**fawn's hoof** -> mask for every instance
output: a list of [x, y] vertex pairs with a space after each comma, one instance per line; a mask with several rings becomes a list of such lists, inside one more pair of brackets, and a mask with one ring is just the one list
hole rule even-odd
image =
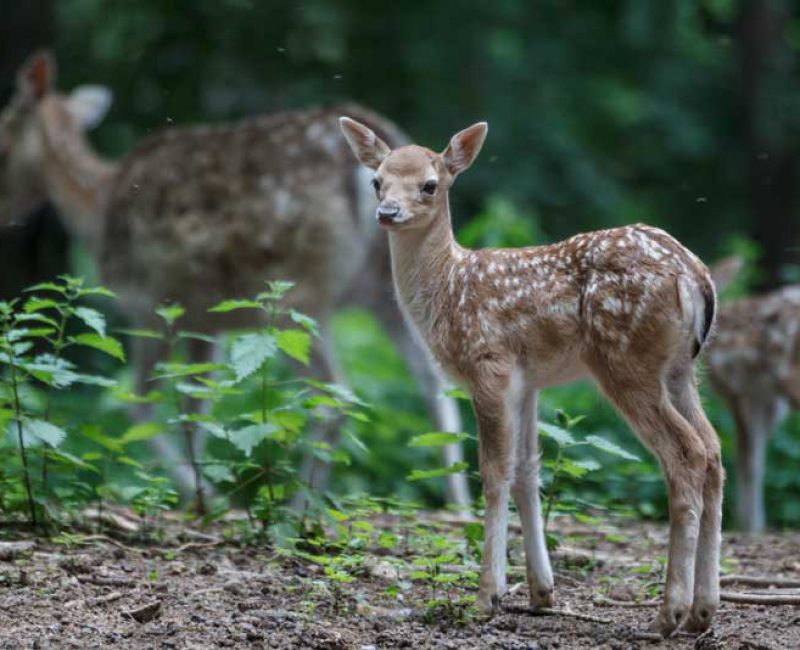
[[685, 624], [683, 629], [688, 632], [695, 633], [701, 633], [706, 631], [710, 628], [716, 609], [716, 605], [704, 605], [696, 603], [693, 607]]
[[476, 604], [476, 608], [479, 616], [488, 619], [493, 617], [499, 613], [501, 596], [495, 593], [496, 594], [488, 595], [479, 594]]
[[676, 629], [686, 621], [688, 613], [688, 606], [681, 606], [668, 604], [664, 603], [655, 619], [651, 625], [652, 630], [660, 634], [665, 638], [669, 637]]
[[529, 605], [532, 609], [547, 608], [553, 607], [554, 603], [554, 588], [552, 587], [530, 587]]

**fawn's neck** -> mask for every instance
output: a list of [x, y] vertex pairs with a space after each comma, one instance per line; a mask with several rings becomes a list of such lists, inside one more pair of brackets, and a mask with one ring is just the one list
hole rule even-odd
[[453, 266], [465, 253], [464, 249], [454, 240], [448, 202], [446, 198], [439, 212], [427, 228], [393, 231], [389, 233], [393, 277], [397, 294], [402, 307], [420, 331], [424, 338], [428, 340], [434, 323], [438, 320], [446, 295], [448, 279]]
[[93, 152], [86, 142], [82, 133], [74, 129], [65, 127], [57, 106], [43, 106], [42, 119], [44, 123], [43, 138], [44, 173], [49, 195], [68, 227], [92, 253], [98, 253], [104, 224], [104, 217], [111, 186], [117, 170], [116, 165], [106, 162]]

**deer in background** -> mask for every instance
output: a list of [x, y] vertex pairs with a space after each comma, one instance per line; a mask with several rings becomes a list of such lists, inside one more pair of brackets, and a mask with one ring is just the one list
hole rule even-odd
[[[736, 469], [737, 495], [736, 510], [738, 528], [749, 533], [763, 532], [766, 524], [764, 500], [764, 477], [767, 445], [770, 434], [791, 409], [800, 409], [800, 285], [794, 285], [759, 296], [723, 302], [719, 309], [717, 332], [707, 351], [708, 376], [712, 387], [728, 406], [733, 416], [736, 428]], [[717, 286], [722, 287], [732, 281], [744, 262], [734, 256], [714, 266], [711, 271]]]
[[659, 460], [667, 477], [670, 505], [669, 555], [664, 600], [653, 626], [666, 637], [681, 625], [694, 632], [708, 628], [719, 602], [718, 574], [723, 476], [718, 437], [702, 410], [695, 381], [694, 361], [707, 338], [714, 321], [715, 291], [707, 269], [700, 260], [662, 230], [640, 225], [582, 234], [557, 244], [527, 248], [467, 250], [456, 243], [452, 230], [448, 196], [453, 180], [473, 163], [484, 142], [488, 126], [482, 122], [456, 134], [441, 154], [413, 144], [393, 149], [367, 126], [344, 116], [341, 130], [358, 160], [375, 174], [371, 182], [378, 198], [377, 221], [388, 233], [394, 284], [401, 307], [446, 372], [470, 391], [479, 429], [480, 472], [486, 504], [484, 548], [477, 605], [487, 611], [495, 611], [506, 588], [505, 572], [508, 498], [514, 498], [522, 525], [531, 606], [552, 606], [554, 582], [546, 548], [539, 497], [537, 430], [537, 392], [541, 388], [590, 374]]
[[[101, 121], [110, 104], [110, 91], [97, 86], [79, 87], [65, 97], [54, 90], [55, 65], [48, 53], [37, 53], [19, 69], [16, 93], [0, 116], [0, 222], [5, 223], [49, 197], [70, 229], [94, 257], [103, 281], [118, 294], [123, 311], [136, 327], [154, 327], [154, 308], [167, 300], [185, 306], [184, 328], [212, 335], [227, 329], [260, 326], [242, 311], [224, 315], [206, 313], [208, 308], [228, 297], [256, 295], [270, 278], [295, 282], [286, 304], [317, 319], [322, 335], [312, 351], [311, 373], [323, 381], [340, 380], [329, 344], [328, 324], [332, 313], [343, 305], [358, 305], [371, 310], [406, 359], [421, 388], [431, 415], [441, 431], [460, 431], [461, 423], [454, 400], [441, 397], [441, 382], [430, 359], [406, 327], [389, 288], [390, 274], [387, 245], [369, 226], [375, 203], [371, 193], [363, 193], [360, 166], [353, 160], [339, 134], [337, 118], [342, 110], [352, 111], [395, 144], [406, 139], [388, 120], [357, 106], [289, 112], [255, 118], [228, 125], [167, 129], [144, 140], [119, 163], [109, 163], [92, 152], [83, 132]], [[135, 338], [133, 356], [136, 390], [146, 393], [148, 377], [165, 352], [156, 340]], [[152, 440], [158, 455], [186, 493], [195, 479], [184, 455], [163, 437]], [[448, 479], [448, 498], [462, 508], [470, 502], [464, 474]], [[308, 458], [301, 474], [319, 487], [327, 481], [327, 466]], [[207, 360], [210, 347], [202, 341], [190, 341], [191, 361]], [[450, 445], [443, 451], [447, 465], [461, 460], [461, 446]], [[328, 442], [335, 444], [338, 431], [328, 426]], [[137, 419], [149, 418], [148, 412], [138, 412]]]

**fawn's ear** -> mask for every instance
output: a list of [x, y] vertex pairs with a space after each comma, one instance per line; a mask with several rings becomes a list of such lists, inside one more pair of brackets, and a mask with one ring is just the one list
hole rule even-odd
[[388, 156], [391, 150], [372, 130], [360, 123], [347, 117], [339, 117], [340, 127], [351, 149], [358, 160], [366, 167], [376, 170], [384, 159]]
[[488, 131], [488, 124], [484, 122], [479, 122], [459, 132], [452, 137], [448, 146], [442, 154], [443, 159], [448, 170], [452, 176], [456, 176], [470, 167], [480, 152]]
[[735, 254], [710, 265], [709, 270], [717, 291], [722, 291], [729, 285], [736, 280], [745, 265], [745, 260], [740, 256]]
[[83, 129], [92, 129], [101, 123], [109, 111], [113, 97], [112, 92], [107, 87], [98, 85], [84, 85], [76, 88], [72, 91], [66, 101], [67, 106], [69, 111]]
[[54, 84], [56, 69], [54, 60], [49, 51], [41, 50], [31, 55], [19, 69], [17, 73], [17, 89], [25, 99], [36, 102], [49, 92]]

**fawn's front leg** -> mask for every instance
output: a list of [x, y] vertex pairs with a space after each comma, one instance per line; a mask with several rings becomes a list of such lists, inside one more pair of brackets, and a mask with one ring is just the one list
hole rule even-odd
[[504, 394], [507, 382], [496, 381], [500, 386], [485, 386], [475, 392], [473, 402], [479, 429], [479, 461], [485, 505], [485, 528], [483, 556], [477, 605], [480, 610], [489, 613], [495, 612], [506, 589], [505, 565], [506, 561], [508, 505], [511, 479], [513, 444], [508, 408]]
[[553, 603], [554, 580], [549, 560], [541, 511], [538, 474], [539, 465], [537, 419], [537, 392], [532, 390], [523, 396], [520, 412], [519, 434], [516, 438], [516, 462], [511, 490], [519, 515], [523, 531], [530, 605], [535, 608], [540, 607], [551, 607]]

